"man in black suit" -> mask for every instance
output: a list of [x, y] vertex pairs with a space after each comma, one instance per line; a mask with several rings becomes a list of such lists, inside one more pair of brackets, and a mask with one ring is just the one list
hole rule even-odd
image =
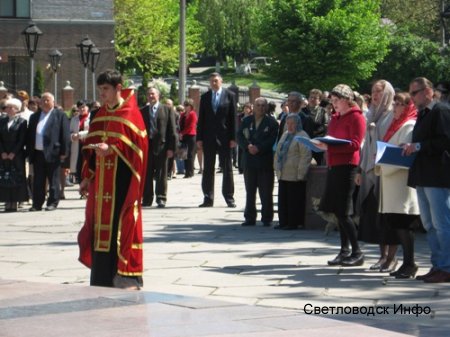
[[197, 147], [203, 151], [204, 155], [204, 166], [202, 178], [202, 188], [204, 196], [204, 202], [198, 207], [212, 207], [214, 202], [214, 172], [216, 157], [217, 153], [219, 156], [219, 162], [221, 163], [223, 172], [222, 193], [228, 206], [232, 208], [236, 207], [234, 199], [234, 185], [232, 167], [232, 148], [236, 147], [236, 98], [234, 93], [222, 87], [222, 76], [218, 73], [212, 73], [210, 76], [210, 84], [211, 90], [201, 96], [199, 111], [199, 117], [197, 127]]
[[[141, 111], [149, 139], [147, 172], [142, 203], [143, 206], [151, 206], [156, 193], [156, 203], [159, 208], [164, 208], [167, 200], [167, 179], [168, 159], [173, 157], [176, 146], [176, 131], [175, 116], [173, 110], [164, 104], [160, 103], [160, 93], [158, 89], [154, 88], [149, 88], [147, 94], [147, 99], [148, 103]], [[155, 179], [155, 189], [153, 182]]]
[[69, 120], [64, 112], [55, 108], [54, 96], [47, 92], [42, 95], [40, 102], [40, 110], [30, 116], [29, 125], [27, 136], [27, 150], [30, 164], [33, 164], [34, 178], [33, 182], [32, 203], [31, 211], [40, 211], [45, 201], [46, 189], [46, 182], [48, 179], [49, 191], [45, 210], [50, 211], [57, 209], [60, 198], [60, 171], [61, 164], [68, 155], [70, 146], [70, 141]]

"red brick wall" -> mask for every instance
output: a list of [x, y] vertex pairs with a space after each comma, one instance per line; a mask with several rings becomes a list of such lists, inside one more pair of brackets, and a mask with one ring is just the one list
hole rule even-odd
[[[51, 50], [56, 48], [62, 52], [61, 66], [58, 75], [58, 97], [61, 97], [60, 93], [66, 82], [70, 81], [71, 85], [74, 89], [74, 96], [75, 100], [83, 98], [84, 92], [84, 69], [80, 61], [79, 50], [76, 46], [87, 34], [101, 52], [100, 60], [96, 72], [96, 74], [106, 69], [115, 67], [115, 58], [114, 45], [111, 43], [114, 39], [114, 23], [111, 21], [68, 22], [61, 21], [55, 22], [35, 21], [36, 24], [43, 33], [39, 41], [37, 53], [35, 56], [35, 69], [39, 65], [44, 72], [45, 84], [45, 88], [52, 92], [54, 91], [53, 73], [50, 69], [46, 69], [50, 60], [48, 54]], [[12, 19], [10, 20], [2, 20], [2, 37], [0, 40], [0, 51], [5, 52], [9, 55], [17, 55], [26, 56], [27, 54], [23, 37], [20, 33], [28, 26], [29, 20], [24, 20]], [[88, 99], [92, 100], [92, 76], [90, 71], [88, 71]], [[20, 69], [16, 71], [29, 71], [29, 65], [24, 69]]]

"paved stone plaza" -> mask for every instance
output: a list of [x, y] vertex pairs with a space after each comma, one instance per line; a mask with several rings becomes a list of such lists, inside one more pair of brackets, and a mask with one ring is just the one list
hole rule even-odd
[[[150, 336], [154, 337], [217, 336], [279, 337], [296, 336], [401, 336], [408, 335], [434, 337], [448, 335], [450, 330], [450, 284], [427, 284], [414, 280], [396, 280], [386, 274], [369, 271], [367, 267], [378, 259], [377, 245], [365, 245], [366, 263], [363, 267], [343, 268], [326, 266], [326, 261], [336, 255], [339, 239], [336, 231], [328, 236], [318, 230], [279, 231], [259, 225], [242, 228], [245, 194], [242, 175], [235, 175], [237, 208], [229, 209], [221, 196], [221, 174], [216, 175], [216, 207], [207, 209], [197, 207], [202, 201], [199, 174], [191, 179], [176, 178], [169, 182], [168, 202], [166, 209], [144, 208], [145, 265], [144, 290], [139, 292], [89, 287], [89, 270], [78, 262], [77, 233], [83, 222], [85, 200], [80, 200], [76, 188], [69, 188], [59, 208], [53, 212], [0, 213], [1, 234], [0, 239], [0, 337], [49, 336]], [[312, 307], [379, 307], [380, 313], [370, 316], [359, 314], [308, 315], [304, 313], [305, 304], [307, 311]], [[428, 251], [424, 234], [418, 234], [416, 248], [420, 274], [429, 270]], [[430, 314], [394, 314], [394, 306], [430, 308]]]

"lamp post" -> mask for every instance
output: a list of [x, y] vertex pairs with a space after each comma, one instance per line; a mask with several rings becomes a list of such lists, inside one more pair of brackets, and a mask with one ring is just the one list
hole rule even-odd
[[93, 42], [90, 40], [88, 36], [85, 36], [80, 43], [76, 45], [79, 48], [80, 52], [80, 59], [85, 69], [84, 92], [84, 99], [87, 100], [87, 71], [91, 53], [91, 51], [94, 46]]
[[54, 92], [55, 102], [57, 102], [57, 73], [58, 69], [60, 66], [60, 61], [63, 54], [58, 50], [57, 49], [53, 49], [49, 54], [50, 60], [50, 64], [54, 74]]
[[179, 89], [178, 96], [180, 104], [184, 103], [186, 88], [185, 90], [186, 82], [186, 26], [186, 0], [180, 0], [180, 51], [179, 74]]
[[93, 97], [93, 101], [97, 100], [96, 99], [96, 88], [95, 71], [97, 67], [99, 61], [100, 55], [100, 50], [94, 45], [92, 49], [91, 48], [90, 61], [90, 67], [92, 74], [92, 83]]
[[34, 23], [30, 23], [26, 29], [22, 31], [22, 35], [24, 35], [27, 51], [30, 58], [30, 66], [31, 70], [30, 79], [30, 96], [34, 96], [34, 55], [36, 54], [38, 42], [40, 37], [43, 33]]

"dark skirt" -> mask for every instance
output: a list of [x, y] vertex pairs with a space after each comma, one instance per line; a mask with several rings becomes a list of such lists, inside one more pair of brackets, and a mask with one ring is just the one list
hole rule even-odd
[[19, 185], [14, 187], [10, 187], [4, 188], [0, 186], [0, 202], [24, 202], [29, 200], [25, 170], [25, 161], [24, 156], [20, 153], [18, 153], [12, 162], [8, 160], [4, 161], [0, 160], [0, 165], [9, 167], [9, 166], [13, 165], [15, 169], [16, 178], [20, 181]]
[[421, 227], [420, 216], [418, 215], [400, 214], [388, 213], [383, 215], [386, 223], [388, 227], [394, 230], [399, 229], [408, 229], [413, 230], [417, 229]]
[[384, 241], [389, 241], [385, 236], [389, 233], [384, 233], [384, 239], [382, 236], [382, 221], [381, 216], [378, 211], [379, 207], [378, 202], [378, 198], [375, 196], [374, 187], [372, 187], [366, 198], [362, 202], [359, 211], [360, 217], [359, 221], [358, 240], [368, 243], [376, 244], [380, 244]]
[[325, 190], [323, 197], [322, 197], [319, 209], [324, 212], [333, 213], [339, 216], [353, 215], [353, 195], [355, 188], [355, 176], [358, 168], [354, 165], [340, 165], [331, 167], [328, 169]]
[[403, 217], [406, 215], [400, 214], [380, 214], [381, 224], [381, 229], [380, 244], [385, 245], [397, 245], [401, 243], [398, 237], [397, 232], [391, 224], [392, 222], [396, 223], [396, 219], [400, 218], [402, 222], [404, 221]]

